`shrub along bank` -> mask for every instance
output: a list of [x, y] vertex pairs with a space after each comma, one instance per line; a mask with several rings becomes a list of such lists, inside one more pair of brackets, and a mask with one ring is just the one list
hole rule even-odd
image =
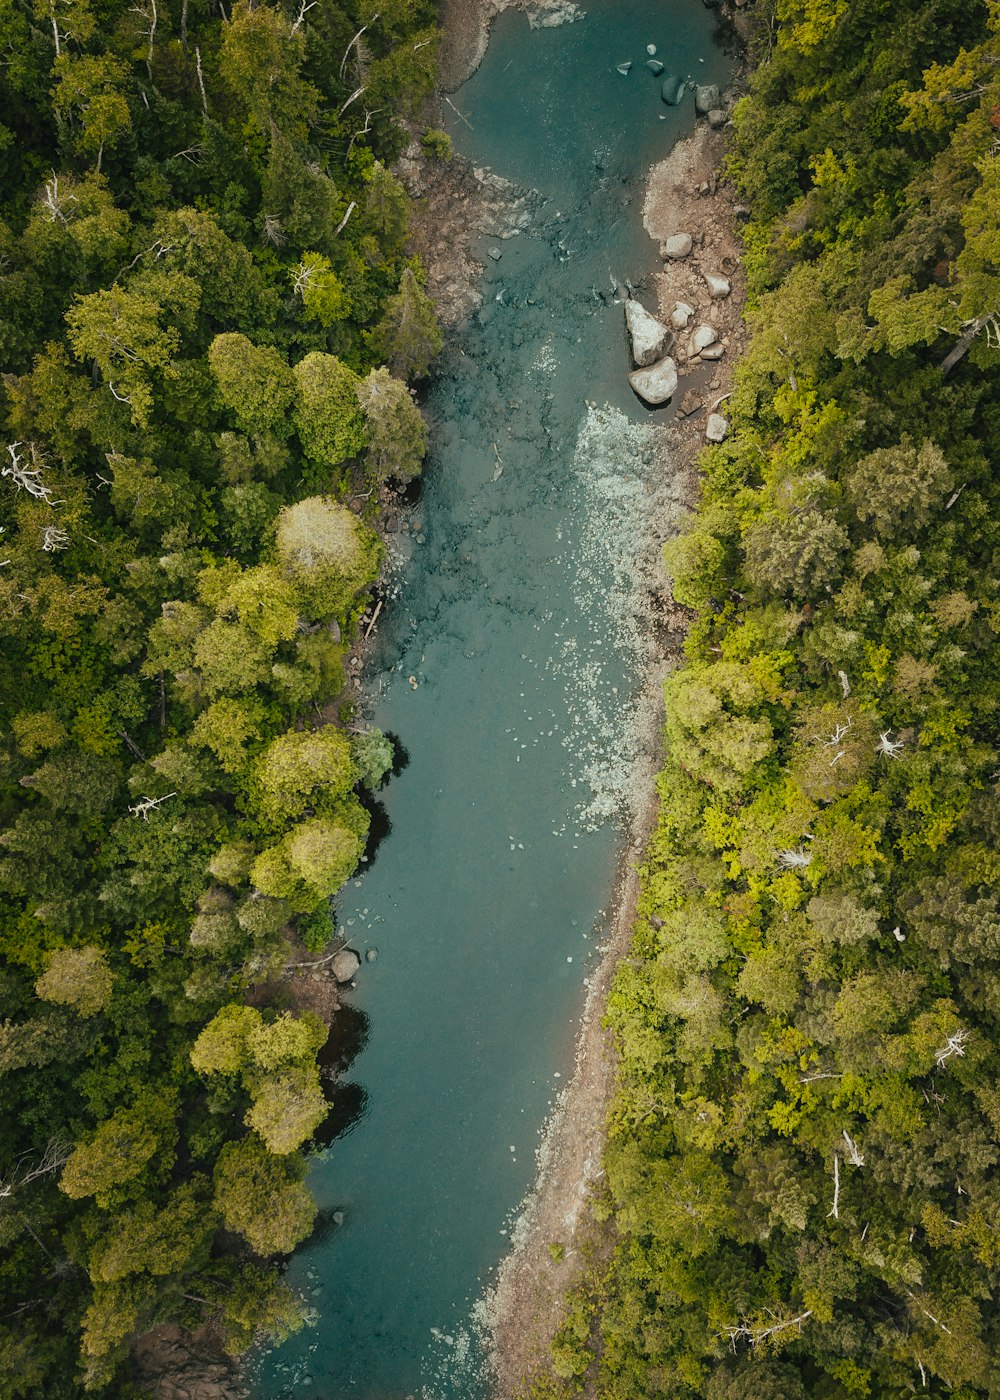
[[301, 947], [322, 948], [332, 933], [328, 899], [356, 868], [369, 822], [356, 789], [377, 787], [392, 759], [384, 738], [345, 730], [343, 658], [381, 562], [381, 543], [357, 511], [385, 480], [419, 473], [427, 436], [406, 381], [424, 374], [441, 341], [417, 263], [406, 256], [407, 200], [388, 168], [404, 141], [399, 124], [431, 91], [436, 33], [433, 4], [407, 0], [211, 5], [200, 0], [0, 0], [0, 360], [0, 633], [0, 1389], [9, 1396], [129, 1394], [129, 1342], [154, 1323], [205, 1324], [235, 1354], [263, 1329], [282, 1336], [302, 1315], [273, 1263], [309, 1233], [314, 1217], [301, 1150], [328, 1112], [315, 1061], [326, 1027], [282, 1001], [280, 974]]
[[658, 823], [645, 857], [633, 959], [619, 970], [608, 1010], [622, 1058], [598, 1213], [615, 1221], [614, 1258], [579, 1292], [553, 1353], [560, 1394], [589, 1369], [602, 1400], [691, 1395], [721, 1399], [1000, 1394], [1000, 1025], [996, 670], [998, 499], [990, 458], [1000, 440], [1000, 8], [974, 0], [781, 0], [758, 8], [757, 72], [737, 112], [730, 168], [753, 212], [745, 229], [751, 345], [738, 373], [730, 440], [704, 452], [700, 507], [665, 554], [676, 597], [693, 609], [686, 664], [665, 683], [666, 743]]

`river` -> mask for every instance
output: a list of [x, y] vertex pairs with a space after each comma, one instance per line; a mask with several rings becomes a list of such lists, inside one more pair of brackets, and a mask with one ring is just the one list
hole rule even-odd
[[483, 66], [456, 95], [450, 130], [460, 153], [536, 194], [531, 222], [518, 237], [481, 242], [483, 307], [448, 341], [428, 397], [432, 449], [409, 534], [394, 537], [394, 582], [368, 672], [373, 723], [399, 737], [409, 760], [382, 793], [386, 835], [364, 875], [351, 882], [338, 901], [338, 917], [355, 947], [378, 955], [363, 964], [327, 1056], [343, 1069], [328, 1145], [314, 1157], [310, 1181], [322, 1211], [320, 1229], [290, 1262], [289, 1279], [309, 1296], [314, 1323], [251, 1368], [259, 1400], [484, 1400], [489, 1393], [482, 1352], [481, 1301], [535, 1172], [534, 1151], [556, 1093], [572, 1072], [575, 1032], [588, 974], [602, 940], [627, 814], [633, 759], [644, 741], [638, 702], [650, 642], [642, 619], [642, 578], [658, 550], [648, 527], [672, 492], [665, 413], [648, 413], [629, 391], [622, 308], [613, 291], [627, 279], [640, 288], [659, 262], [640, 220], [645, 173], [694, 123], [693, 97], [668, 108], [646, 63], [649, 43], [670, 72], [725, 84], [729, 71], [702, 0], [593, 0], [576, 22], [532, 29], [521, 12], [500, 15]]

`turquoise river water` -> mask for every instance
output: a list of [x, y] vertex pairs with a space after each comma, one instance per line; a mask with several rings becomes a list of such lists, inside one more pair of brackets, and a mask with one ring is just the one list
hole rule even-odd
[[637, 614], [636, 579], [658, 546], [643, 533], [657, 494], [670, 489], [661, 414], [647, 412], [628, 389], [623, 313], [613, 287], [627, 279], [640, 290], [659, 261], [640, 219], [646, 170], [695, 124], [693, 97], [667, 108], [645, 63], [650, 43], [671, 72], [724, 85], [729, 69], [702, 0], [584, 0], [586, 13], [572, 23], [532, 29], [521, 12], [501, 15], [480, 71], [456, 94], [452, 134], [461, 153], [534, 194], [531, 222], [518, 237], [482, 239], [482, 308], [449, 340], [429, 395], [432, 446], [412, 531], [395, 540], [396, 564], [369, 672], [372, 720], [399, 738], [410, 759], [381, 795], [388, 832], [368, 866], [338, 899], [338, 916], [356, 949], [377, 949], [377, 960], [363, 964], [326, 1056], [339, 1075], [327, 1145], [315, 1155], [310, 1181], [321, 1208], [320, 1227], [290, 1263], [290, 1280], [309, 1295], [314, 1324], [255, 1363], [252, 1382], [258, 1400], [484, 1400], [490, 1394], [482, 1352], [482, 1303], [520, 1201], [532, 1185], [539, 1132], [572, 1067], [576, 1024], [613, 889], [637, 737], [636, 706], [647, 642]]

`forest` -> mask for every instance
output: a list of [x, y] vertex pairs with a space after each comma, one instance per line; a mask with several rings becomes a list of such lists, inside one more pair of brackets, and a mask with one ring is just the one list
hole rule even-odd
[[737, 372], [730, 439], [702, 453], [700, 501], [681, 535], [664, 546], [675, 598], [692, 610], [684, 664], [665, 681], [665, 750], [656, 827], [645, 857], [632, 958], [620, 966], [608, 1011], [621, 1057], [597, 1216], [613, 1223], [614, 1249], [574, 1294], [539, 1394], [573, 1394], [587, 1375], [603, 1400], [698, 1396], [716, 1400], [807, 1400], [944, 1395], [966, 1399], [1000, 1395], [1000, 958], [997, 647], [998, 492], [990, 461], [1000, 438], [1000, 9], [994, 0], [783, 0], [756, 6], [753, 80], [736, 109], [728, 172], [744, 202], [750, 346]]
[[414, 117], [435, 82], [436, 13], [432, 0], [298, 0], [286, 6], [242, 0], [0, 0], [0, 845], [0, 1388], [5, 1396], [137, 1395], [130, 1344], [161, 1322], [203, 1329], [235, 1357], [259, 1336], [282, 1337], [303, 1322], [304, 1306], [281, 1279], [280, 1262], [314, 1227], [304, 1152], [330, 1108], [317, 1061], [328, 1027], [291, 997], [286, 972], [331, 942], [330, 898], [364, 858], [370, 799], [394, 761], [391, 742], [359, 718], [344, 671], [383, 559], [376, 518], [380, 495], [420, 474], [427, 434], [412, 391], [442, 344], [419, 261], [407, 254], [408, 198], [389, 168], [416, 132]]

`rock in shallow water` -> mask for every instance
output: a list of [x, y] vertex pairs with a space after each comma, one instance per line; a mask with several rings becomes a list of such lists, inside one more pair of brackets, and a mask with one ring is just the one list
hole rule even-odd
[[658, 76], [664, 72], [664, 64], [658, 59], [652, 58], [647, 60], [645, 65], [654, 76]]
[[332, 961], [331, 968], [332, 974], [339, 983], [346, 983], [351, 981], [361, 965], [361, 959], [357, 952], [349, 948], [343, 948], [335, 956]]
[[628, 375], [630, 386], [646, 403], [655, 406], [668, 402], [676, 391], [678, 380], [676, 365], [671, 357], [667, 356], [654, 365], [636, 370]]
[[624, 76], [628, 75], [633, 65], [632, 61], [627, 61], [617, 65], [616, 71], [620, 74]]
[[679, 105], [686, 89], [685, 80], [674, 75], [670, 75], [662, 81], [661, 94], [663, 102], [669, 105]]
[[670, 347], [673, 337], [672, 330], [654, 317], [637, 300], [629, 299], [625, 305], [625, 316], [631, 342], [632, 357], [636, 366], [645, 367], [660, 359]]

